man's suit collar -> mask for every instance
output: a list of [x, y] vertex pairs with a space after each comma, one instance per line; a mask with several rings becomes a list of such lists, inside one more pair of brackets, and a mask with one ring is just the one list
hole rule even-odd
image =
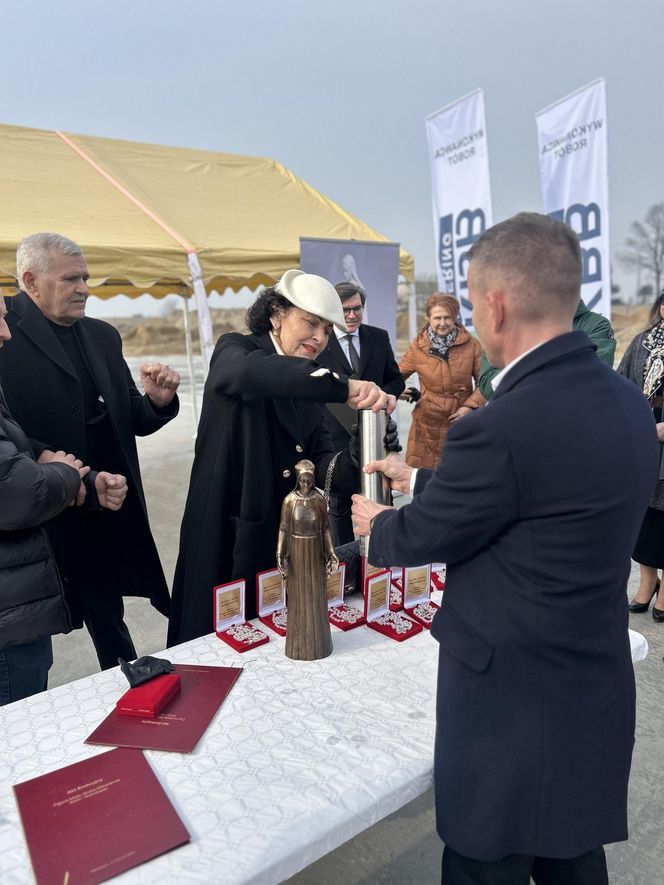
[[11, 299], [11, 312], [20, 317], [17, 327], [37, 346], [39, 350], [56, 364], [60, 369], [78, 380], [74, 369], [42, 312], [32, 300], [25, 291], [21, 291]]
[[[331, 334], [329, 338], [326, 350], [328, 355], [336, 364], [334, 368], [342, 372], [345, 376], [352, 375], [352, 370], [344, 351], [336, 334]], [[371, 352], [371, 333], [364, 323], [359, 326], [357, 333], [359, 336], [359, 344], [360, 368], [359, 377], [362, 377], [368, 363]]]
[[359, 332], [360, 346], [360, 369], [359, 376], [362, 377], [367, 366], [371, 350], [371, 337], [369, 331], [365, 326], [365, 324], [361, 324], [358, 331]]
[[573, 331], [555, 337], [544, 343], [528, 354], [513, 367], [502, 380], [491, 401], [492, 402], [511, 390], [527, 376], [545, 366], [568, 358], [585, 351], [591, 352], [595, 349], [593, 344], [585, 333], [580, 331]]
[[[325, 350], [327, 356], [333, 364], [333, 368], [345, 376], [352, 374], [352, 370], [339, 339], [335, 334], [331, 334], [328, 340], [328, 344]], [[360, 361], [362, 361], [362, 344], [360, 344]]]
[[[62, 370], [80, 382], [75, 370], [43, 313], [26, 293], [21, 291], [12, 300], [11, 310], [19, 317], [18, 328], [49, 358]], [[78, 320], [75, 324], [76, 333], [93, 376], [103, 397], [107, 398], [110, 382], [106, 363], [104, 342], [96, 336], [93, 329], [83, 320]]]

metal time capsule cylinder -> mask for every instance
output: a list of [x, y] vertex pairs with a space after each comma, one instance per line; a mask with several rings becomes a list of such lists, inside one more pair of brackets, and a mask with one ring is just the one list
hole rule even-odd
[[[391, 501], [389, 480], [380, 472], [369, 474], [364, 473], [364, 466], [370, 462], [384, 459], [387, 453], [384, 444], [387, 422], [387, 414], [385, 410], [374, 412], [368, 409], [358, 411], [359, 427], [359, 461], [360, 493], [372, 501], [382, 505], [390, 505]], [[368, 537], [360, 538], [361, 555], [368, 555]]]

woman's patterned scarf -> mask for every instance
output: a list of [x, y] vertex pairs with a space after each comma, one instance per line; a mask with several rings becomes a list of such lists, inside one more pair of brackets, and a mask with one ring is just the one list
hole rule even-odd
[[447, 356], [449, 349], [456, 339], [458, 330], [456, 324], [447, 336], [437, 336], [429, 325], [427, 329], [427, 333], [430, 343], [430, 354], [442, 359], [447, 360]]
[[661, 385], [664, 377], [664, 320], [662, 320], [648, 332], [642, 342], [643, 346], [649, 353], [645, 363], [644, 371], [643, 394], [650, 399]]

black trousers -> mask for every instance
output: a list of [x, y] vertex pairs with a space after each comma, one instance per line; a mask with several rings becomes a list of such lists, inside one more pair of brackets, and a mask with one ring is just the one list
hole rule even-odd
[[446, 845], [443, 852], [441, 885], [529, 885], [532, 879], [536, 885], [608, 885], [608, 875], [604, 848], [600, 847], [577, 857], [566, 859], [557, 859], [515, 854], [493, 861], [481, 861], [465, 857], [450, 848]]
[[65, 590], [75, 627], [85, 624], [91, 637], [102, 671], [117, 666], [118, 656], [129, 661], [136, 659], [136, 651], [124, 618], [123, 590], [132, 588], [131, 580], [141, 554], [123, 527], [123, 523], [113, 518], [119, 515], [109, 511], [89, 512], [72, 508], [62, 523], [62, 536], [56, 539], [57, 549], [61, 549], [64, 560], [63, 571], [66, 576]]
[[337, 496], [331, 495], [329, 501], [328, 512], [330, 525], [333, 533], [334, 543], [334, 547], [354, 541], [354, 536], [351, 511], [352, 503], [352, 498], [345, 496]]
[[127, 626], [124, 621], [124, 605], [119, 590], [112, 591], [105, 587], [99, 592], [99, 586], [90, 588], [90, 594], [84, 598], [82, 605], [82, 616], [96, 650], [101, 670], [112, 668], [118, 665], [118, 656], [127, 661], [133, 661], [137, 656], [136, 651]]

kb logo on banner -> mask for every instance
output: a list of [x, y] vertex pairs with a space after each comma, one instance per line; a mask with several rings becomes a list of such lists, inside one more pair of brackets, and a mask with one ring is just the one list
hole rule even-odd
[[439, 218], [438, 259], [440, 271], [438, 278], [442, 280], [446, 292], [455, 295], [461, 304], [463, 321], [466, 326], [472, 325], [471, 315], [471, 305], [467, 297], [467, 276], [468, 252], [471, 246], [476, 242], [486, 229], [486, 216], [484, 211], [480, 208], [473, 210], [465, 209], [455, 215], [451, 214]]
[[[584, 300], [588, 308], [592, 311], [602, 300], [602, 269], [601, 250], [596, 246], [601, 246], [602, 227], [601, 210], [597, 203], [592, 202], [587, 204], [577, 203], [570, 205], [568, 209], [562, 209], [547, 213], [552, 217], [567, 224], [575, 231], [581, 244], [582, 262], [582, 286], [589, 284], [599, 284], [597, 291], [589, 296], [584, 295]], [[596, 245], [590, 245], [587, 241], [598, 240]]]

